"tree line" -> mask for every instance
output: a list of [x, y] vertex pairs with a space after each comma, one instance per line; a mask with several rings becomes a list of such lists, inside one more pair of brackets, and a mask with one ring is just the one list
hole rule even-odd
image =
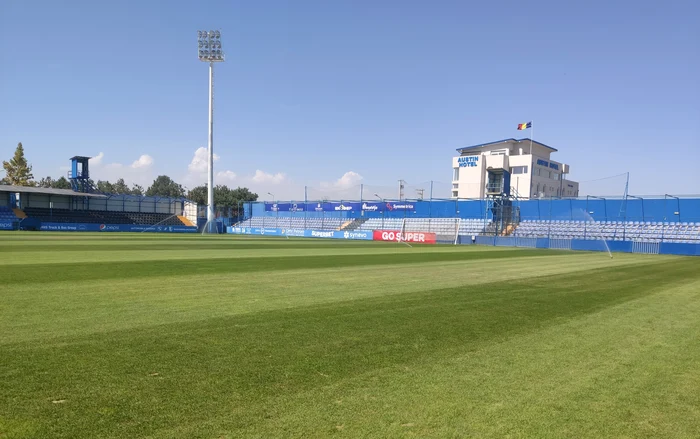
[[[186, 198], [201, 205], [207, 205], [207, 184], [198, 186], [188, 191], [181, 185], [166, 175], [159, 175], [147, 189], [137, 184], [130, 186], [121, 177], [113, 183], [105, 180], [90, 181], [91, 185], [101, 192], [110, 194], [165, 197], [176, 198]], [[17, 147], [13, 156], [9, 161], [3, 161], [3, 168], [6, 175], [0, 180], [0, 184], [61, 189], [71, 189], [71, 185], [68, 179], [63, 176], [57, 179], [48, 176], [35, 181], [31, 166], [26, 159], [21, 141]], [[245, 202], [257, 201], [258, 195], [252, 192], [248, 188], [240, 187], [233, 189], [223, 185], [215, 185], [214, 190], [214, 202], [217, 207], [225, 207], [240, 208]]]

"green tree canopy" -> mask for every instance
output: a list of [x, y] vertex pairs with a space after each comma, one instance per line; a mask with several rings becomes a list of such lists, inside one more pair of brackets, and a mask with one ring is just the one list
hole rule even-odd
[[[258, 195], [252, 192], [247, 188], [243, 187], [232, 189], [224, 185], [218, 185], [214, 187], [214, 203], [217, 208], [233, 208], [233, 213], [242, 214], [243, 209], [243, 205], [247, 202], [257, 201]], [[203, 185], [196, 187], [189, 191], [187, 198], [195, 202], [200, 205], [207, 205], [207, 186]]]
[[114, 193], [114, 185], [108, 181], [98, 180], [96, 186], [97, 190], [104, 193], [110, 194]]
[[157, 196], [177, 198], [186, 196], [184, 188], [169, 177], [165, 175], [161, 175], [156, 178], [152, 184], [146, 191], [146, 196]]
[[33, 186], [36, 184], [32, 180], [34, 177], [32, 173], [32, 166], [28, 164], [24, 154], [24, 150], [21, 142], [19, 142], [13, 157], [10, 161], [3, 161], [3, 168], [6, 174], [2, 181], [6, 184], [21, 186]]
[[58, 179], [54, 180], [52, 177], [48, 176], [43, 178], [38, 182], [38, 186], [44, 188], [67, 189], [72, 189], [70, 182], [66, 178], [62, 176]]
[[140, 185], [136, 184], [133, 184], [131, 191], [131, 194], [134, 195], [143, 196], [145, 191], [144, 192], [144, 188]]
[[52, 187], [58, 189], [70, 189], [72, 188], [70, 182], [63, 176], [56, 180], [54, 180], [53, 185]]
[[45, 188], [52, 188], [54, 184], [55, 181], [50, 176], [46, 176], [48, 177], [41, 178], [37, 184], [38, 187]]

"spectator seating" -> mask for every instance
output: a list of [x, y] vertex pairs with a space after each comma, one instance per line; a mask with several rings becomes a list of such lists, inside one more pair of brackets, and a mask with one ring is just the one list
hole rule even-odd
[[348, 219], [342, 218], [288, 217], [277, 217], [255, 216], [237, 224], [238, 227], [263, 228], [262, 227], [288, 229], [286, 228], [297, 229], [330, 230], [339, 230], [344, 223], [348, 222]]
[[4, 206], [0, 206], [0, 222], [18, 222], [19, 220], [12, 209], [9, 208]]
[[[255, 216], [236, 225], [240, 227], [263, 228], [287, 228], [325, 230], [359, 230], [363, 231], [382, 230], [400, 230], [404, 224], [404, 218], [374, 218], [353, 220], [345, 218], [308, 218]], [[405, 231], [414, 231], [431, 232], [440, 235], [454, 236], [458, 221], [454, 218], [405, 218]], [[483, 219], [460, 219], [459, 224], [459, 234], [467, 236], [482, 233], [486, 225]]]
[[626, 240], [630, 241], [694, 243], [700, 242], [700, 223], [690, 222], [652, 222], [622, 221], [594, 221], [524, 220], [519, 224], [512, 236], [527, 237], [544, 237], [570, 239], [609, 240], [619, 241]]
[[24, 210], [28, 217], [36, 218], [43, 222], [66, 223], [87, 223], [110, 224], [118, 225], [122, 224], [131, 225], [153, 225], [157, 224], [165, 226], [178, 226], [183, 225], [182, 221], [175, 215], [164, 213], [127, 212], [111, 211], [85, 210], [54, 209], [27, 207]]

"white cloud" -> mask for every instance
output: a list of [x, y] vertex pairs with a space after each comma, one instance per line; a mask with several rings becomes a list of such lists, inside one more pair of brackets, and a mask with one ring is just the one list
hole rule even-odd
[[97, 166], [101, 165], [102, 161], [104, 157], [104, 153], [102, 152], [101, 152], [96, 156], [91, 158], [90, 160], [90, 164], [94, 165], [92, 166]]
[[131, 168], [135, 169], [142, 168], [148, 168], [152, 165], [154, 160], [153, 159], [150, 155], [145, 154], [140, 156], [137, 160], [132, 163]]
[[225, 171], [221, 171], [216, 174], [217, 179], [232, 181], [236, 179], [236, 175], [233, 171], [227, 170]]
[[284, 182], [287, 176], [283, 173], [277, 173], [275, 174], [267, 173], [261, 170], [256, 170], [252, 180], [257, 183], [267, 183], [278, 184]]
[[[206, 172], [208, 168], [208, 151], [206, 147], [201, 147], [196, 150], [192, 159], [188, 167], [188, 171], [194, 174], [198, 174]], [[213, 157], [214, 161], [218, 161], [220, 157], [215, 153]]]
[[151, 170], [154, 161], [153, 157], [147, 154], [143, 154], [129, 165], [117, 162], [105, 163], [105, 154], [101, 151], [98, 155], [90, 159], [90, 163], [92, 170], [92, 176], [94, 180], [105, 180], [113, 182], [122, 177], [127, 184], [135, 184], [147, 185], [152, 182], [154, 177]]
[[360, 184], [363, 178], [360, 174], [353, 171], [348, 171], [340, 178], [335, 182], [335, 186], [342, 188], [348, 188]]

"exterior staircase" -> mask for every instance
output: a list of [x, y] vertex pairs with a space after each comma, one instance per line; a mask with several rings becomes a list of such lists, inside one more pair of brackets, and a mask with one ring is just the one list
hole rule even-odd
[[349, 221], [343, 224], [339, 230], [348, 231], [352, 231], [356, 230], [363, 224], [368, 220], [365, 218], [356, 218], [351, 221]]
[[195, 226], [189, 219], [184, 216], [177, 215], [178, 219], [186, 226]]
[[22, 219], [28, 218], [27, 217], [27, 216], [21, 209], [17, 208], [13, 208], [12, 210], [17, 218]]

